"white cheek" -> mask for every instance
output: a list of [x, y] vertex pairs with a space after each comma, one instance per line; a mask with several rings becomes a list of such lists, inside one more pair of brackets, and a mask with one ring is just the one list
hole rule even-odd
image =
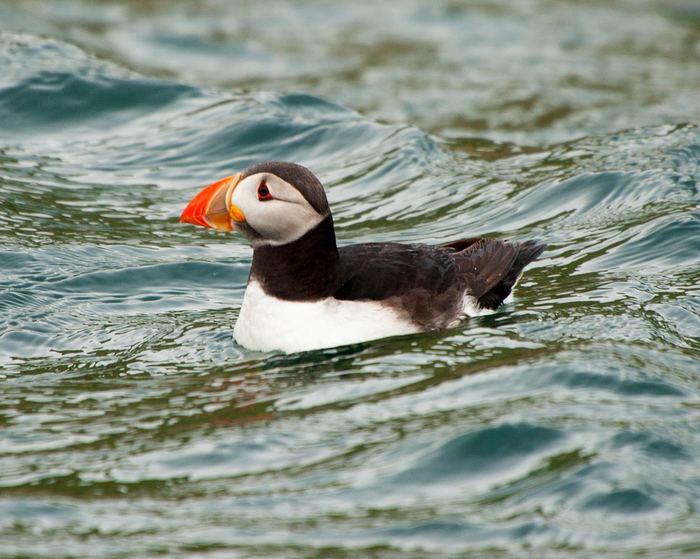
[[231, 203], [236, 206], [243, 212], [247, 224], [271, 244], [285, 244], [299, 238], [318, 224], [323, 219], [303, 198], [298, 192], [285, 192], [281, 194], [292, 201], [274, 199], [270, 200], [260, 201], [257, 195], [257, 180], [251, 184], [241, 183], [233, 193]]
[[277, 200], [257, 201], [248, 212], [244, 211], [248, 224], [265, 238], [275, 244], [282, 244], [294, 241], [318, 224], [322, 218], [314, 210], [297, 203], [293, 203]]

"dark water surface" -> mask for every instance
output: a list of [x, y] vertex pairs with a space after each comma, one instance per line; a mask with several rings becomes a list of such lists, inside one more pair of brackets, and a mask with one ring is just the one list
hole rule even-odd
[[[8, 557], [356, 557], [690, 557], [700, 554], [700, 18], [696, 2], [406, 1], [211, 2], [140, 3], [3, 1], [0, 5], [0, 557]], [[310, 167], [326, 185], [341, 243], [383, 240], [441, 242], [474, 235], [544, 240], [550, 247], [523, 277], [514, 303], [496, 315], [471, 321], [450, 332], [403, 337], [290, 356], [245, 351], [231, 341], [252, 255], [242, 238], [178, 223], [179, 213], [199, 188], [263, 160], [292, 160]]]

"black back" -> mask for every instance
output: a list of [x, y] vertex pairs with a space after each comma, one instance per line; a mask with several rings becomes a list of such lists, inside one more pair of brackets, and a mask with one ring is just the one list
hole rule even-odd
[[507, 298], [525, 266], [541, 254], [546, 245], [531, 241], [523, 244], [487, 239], [467, 239], [442, 247], [388, 243], [370, 243], [339, 248], [340, 261], [338, 284], [334, 297], [343, 300], [368, 300], [379, 301], [394, 308], [423, 329], [430, 330], [446, 328], [461, 316], [464, 294], [476, 298], [480, 307], [495, 310]]

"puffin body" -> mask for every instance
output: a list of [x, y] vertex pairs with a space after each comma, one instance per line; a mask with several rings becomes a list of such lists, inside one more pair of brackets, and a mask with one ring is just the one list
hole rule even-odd
[[368, 243], [337, 248], [330, 208], [322, 185], [308, 169], [292, 163], [272, 162], [254, 166], [243, 173], [212, 184], [194, 198], [182, 214], [181, 221], [227, 231], [235, 230], [248, 238], [253, 246], [253, 260], [244, 299], [234, 331], [235, 340], [246, 348], [264, 351], [279, 350], [289, 353], [332, 347], [397, 335], [446, 329], [456, 326], [463, 318], [495, 311], [510, 295], [524, 268], [542, 253], [547, 245], [533, 241], [519, 243], [480, 238], [463, 239], [440, 247], [420, 244]]

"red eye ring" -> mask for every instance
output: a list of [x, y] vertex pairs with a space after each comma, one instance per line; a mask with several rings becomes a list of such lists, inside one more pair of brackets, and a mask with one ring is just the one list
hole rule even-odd
[[262, 181], [258, 187], [257, 191], [259, 200], [263, 201], [266, 200], [270, 200], [273, 198], [267, 186], [266, 181]]

